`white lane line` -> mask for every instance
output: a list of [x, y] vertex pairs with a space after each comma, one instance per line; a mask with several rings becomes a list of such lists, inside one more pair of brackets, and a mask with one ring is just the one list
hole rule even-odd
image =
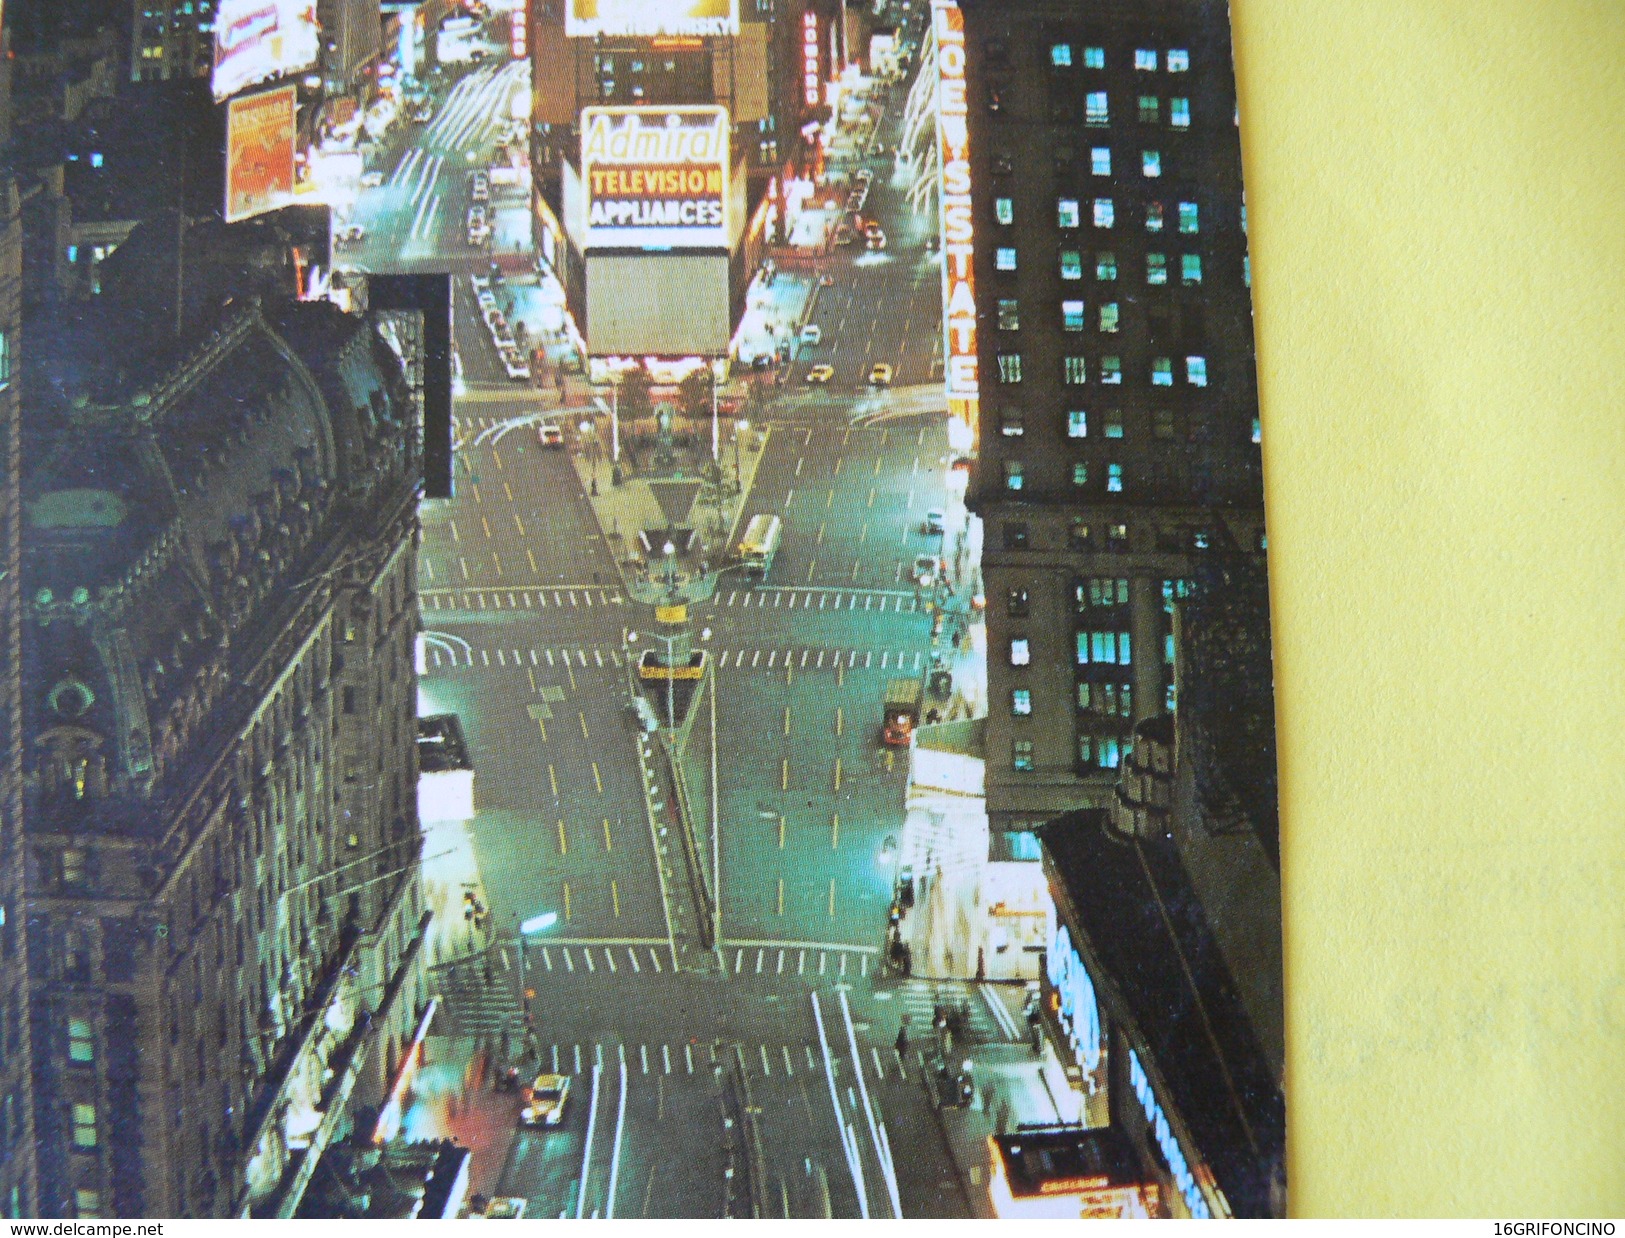
[[770, 651], [770, 656], [768, 666], [769, 669], [773, 669], [777, 655], [777, 650], [773, 651]]
[[1019, 1031], [1013, 1017], [1003, 1003], [996, 997], [991, 989], [984, 987], [978, 990], [996, 1022], [1012, 1041], [1021, 1039]]
[[558, 1074], [560, 1065], [558, 1047], [556, 1043], [551, 1046], [551, 1051], [552, 1073]]
[[731, 651], [724, 651], [719, 660], [719, 669], [726, 669]]
[[580, 1073], [582, 1069], [582, 1057], [580, 1043], [572, 1044], [574, 1064], [574, 1073]]
[[881, 1166], [894, 1218], [900, 1219], [902, 1215], [899, 1192], [887, 1142], [878, 1129], [868, 1089], [844, 987], [838, 995], [866, 1121], [878, 1161]]
[[694, 1065], [692, 1055], [692, 1046], [685, 1044], [684, 1049], [684, 1054], [687, 1072], [691, 1076], [694, 1072]]
[[742, 970], [743, 948], [739, 948], [736, 952], [735, 970], [735, 974], [739, 974]]
[[763, 968], [766, 950], [759, 948], [755, 968], [754, 970], [755, 974], [761, 974]]
[[575, 969], [572, 956], [568, 948], [564, 948], [561, 952], [563, 955], [567, 970], [573, 973]]
[[777, 959], [776, 974], [783, 975], [785, 956], [785, 951], [781, 948], [777, 954]]
[[[609, 1181], [604, 1215], [606, 1219], [613, 1219], [621, 1153], [627, 1094], [627, 1070], [624, 1055], [619, 1064], [620, 1089], [617, 1116], [612, 1151]], [[647, 1064], [645, 1059], [645, 1073], [647, 1073]]]
[[759, 1045], [760, 1055], [763, 1066], [764, 1075], [771, 1076], [772, 1072], [769, 1058], [766, 1050], [765, 1045]]
[[844, 1153], [855, 1190], [862, 1218], [869, 1219], [868, 1199], [863, 1173], [855, 1145], [855, 1139], [844, 1117], [834, 1079], [833, 1065], [817, 993], [813, 992], [810, 996], [813, 1007], [831, 1105], [840, 1136]]
[[661, 973], [663, 970], [659, 956], [653, 947], [649, 947], [649, 952], [656, 971], [657, 973]]
[[595, 1064], [593, 1069], [589, 1117], [583, 1153], [576, 1214], [576, 1220], [584, 1217], [590, 1169], [590, 1161], [595, 1131], [598, 1098], [602, 1069], [601, 1064]]
[[646, 1076], [649, 1072], [649, 1064], [646, 1044], [640, 1044], [639, 1050], [642, 1073]]
[[876, 1047], [871, 1046], [871, 1051], [873, 1058], [877, 1079], [884, 1080], [885, 1076], [885, 1072], [882, 1060]]
[[661, 1047], [662, 1057], [664, 1068], [664, 1073], [668, 1075], [672, 1073], [672, 1065], [669, 1050], [669, 1045], [663, 1043]]

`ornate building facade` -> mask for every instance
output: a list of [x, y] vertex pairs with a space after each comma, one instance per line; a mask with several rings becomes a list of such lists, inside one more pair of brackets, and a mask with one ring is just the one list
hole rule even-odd
[[8, 175], [0, 183], [0, 1213], [10, 1217], [33, 1215], [33, 1142], [25, 963], [26, 948], [22, 893], [22, 806], [20, 560], [20, 434], [17, 372], [21, 327], [22, 237], [21, 210], [15, 187]]
[[370, 324], [327, 305], [253, 302], [225, 310], [211, 332], [144, 377], [129, 356], [89, 379], [70, 358], [90, 356], [81, 340], [30, 390], [23, 540], [23, 708], [30, 1026], [40, 1215], [179, 1216], [292, 1215], [325, 1146], [382, 1107], [423, 1011], [415, 739], [417, 442], [398, 361]]

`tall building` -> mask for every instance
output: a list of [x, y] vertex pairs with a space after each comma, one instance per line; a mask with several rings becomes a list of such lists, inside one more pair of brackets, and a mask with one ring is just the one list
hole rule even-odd
[[149, 81], [208, 76], [212, 72], [214, 56], [214, 28], [221, 0], [131, 0], [131, 80]]
[[22, 221], [20, 200], [10, 174], [0, 176], [0, 1214], [10, 1217], [34, 1215], [32, 1093], [26, 971], [27, 947], [23, 889], [23, 758], [21, 712], [20, 410], [18, 369], [21, 350]]
[[[829, 20], [803, 0], [709, 0], [689, 6], [629, 6], [610, 0], [530, 0], [526, 39], [532, 62], [532, 166], [537, 250], [559, 277], [590, 356], [722, 356], [743, 311], [746, 288], [765, 255], [788, 179], [803, 174], [810, 154], [802, 127], [829, 115], [822, 83], [831, 62], [824, 51]], [[647, 145], [668, 123], [709, 132], [720, 109], [723, 145], [683, 154]], [[674, 302], [690, 306], [690, 314], [677, 322], [652, 311]], [[637, 148], [627, 139], [635, 126], [644, 145]]]
[[387, 1111], [395, 1080], [422, 1028], [420, 837], [416, 823], [415, 691], [417, 442], [399, 362], [373, 327], [330, 306], [240, 299], [199, 329], [136, 349], [115, 297], [42, 331], [51, 351], [30, 369], [24, 524], [23, 714], [30, 1023], [40, 1214], [54, 1217], [293, 1215], [327, 1146], [349, 1133], [357, 1113]]
[[[979, 395], [974, 468], [966, 502], [984, 521], [983, 567], [989, 632], [988, 811], [996, 839], [1072, 809], [1107, 806], [1135, 724], [1174, 710], [1174, 611], [1207, 555], [1263, 555], [1263, 504], [1240, 156], [1226, 6], [1201, 0], [1089, 7], [1044, 0], [1012, 4], [964, 0], [962, 35], [939, 20], [936, 62], [945, 80], [943, 132], [960, 136], [968, 185], [949, 185], [947, 263], [974, 285], [974, 330], [949, 333], [950, 368]], [[970, 356], [952, 355], [973, 338]]]

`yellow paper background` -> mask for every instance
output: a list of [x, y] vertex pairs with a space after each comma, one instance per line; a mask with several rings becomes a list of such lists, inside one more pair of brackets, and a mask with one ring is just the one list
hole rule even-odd
[[1261, 382], [1281, 747], [1288, 984], [1290, 1192], [1295, 1215], [1625, 1215], [1625, 305], [1625, 3], [1236, 0], [1233, 6]]

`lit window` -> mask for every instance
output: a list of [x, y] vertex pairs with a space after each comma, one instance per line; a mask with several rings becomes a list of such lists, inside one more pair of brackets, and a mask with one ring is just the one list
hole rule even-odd
[[1022, 688], [1012, 690], [1012, 714], [1018, 716], [1029, 716], [1032, 712], [1031, 693], [1029, 689]]
[[1154, 357], [1152, 364], [1152, 386], [1172, 386], [1171, 359], [1167, 357]]
[[1253, 444], [1261, 444], [1261, 420], [1256, 417], [1252, 419], [1251, 440]]
[[1023, 637], [1012, 637], [1010, 644], [1010, 665], [1015, 666], [1025, 666], [1030, 664], [1030, 648], [1028, 639]]
[[60, 865], [61, 881], [65, 884], [79, 884], [85, 880], [85, 852], [77, 849], [65, 849], [60, 854]]
[[1000, 381], [1008, 384], [1021, 383], [1022, 377], [1021, 354], [998, 354], [998, 364]]
[[1059, 256], [1061, 278], [1068, 280], [1078, 280], [1082, 278], [1082, 266], [1081, 251], [1074, 249], [1062, 249]]
[[1089, 525], [1080, 518], [1074, 517], [1069, 533], [1069, 544], [1071, 549], [1081, 551], [1088, 550], [1091, 544], [1090, 529]]
[[1175, 640], [1172, 633], [1164, 635], [1164, 661], [1165, 665], [1173, 665], [1175, 661]]
[[1146, 257], [1147, 265], [1147, 283], [1153, 285], [1162, 285], [1166, 283], [1166, 260], [1165, 255], [1158, 253], [1148, 253]]
[[85, 1149], [95, 1149], [98, 1145], [98, 1140], [95, 1105], [86, 1103], [74, 1103], [71, 1108], [74, 1147]]
[[1109, 176], [1111, 172], [1111, 154], [1109, 148], [1101, 147], [1091, 148], [1091, 163], [1092, 173], [1097, 176]]
[[1007, 600], [1007, 613], [1011, 616], [1016, 617], [1025, 616], [1028, 611], [1028, 591], [1024, 588], [1012, 588], [1008, 591]]
[[1084, 61], [1085, 67], [1093, 69], [1101, 69], [1105, 67], [1105, 56], [1104, 49], [1100, 47], [1084, 47]]
[[1101, 383], [1108, 385], [1121, 385], [1121, 364], [1120, 357], [1114, 355], [1101, 357]]
[[1004, 467], [1005, 477], [1007, 489], [1013, 492], [1018, 492], [1022, 490], [1024, 485], [1024, 467], [1021, 461], [1006, 461]]
[[1136, 49], [1135, 54], [1135, 69], [1142, 71], [1155, 71], [1158, 66], [1158, 53], [1153, 49]]
[[1165, 695], [1165, 703], [1166, 711], [1170, 713], [1177, 713], [1177, 690], [1175, 684], [1171, 683], [1167, 685]]
[[1024, 414], [1019, 411], [1006, 411], [1001, 416], [1001, 434], [1006, 437], [1020, 437], [1024, 435]]
[[1116, 737], [1107, 736], [1099, 739], [1097, 749], [1097, 761], [1100, 767], [1109, 769], [1118, 767], [1120, 763], [1120, 751], [1119, 742]]
[[1032, 771], [1034, 767], [1032, 741], [1019, 740], [1013, 742], [1012, 759], [1013, 768], [1018, 771]]
[[1052, 45], [1050, 52], [1052, 66], [1059, 67], [1069, 67], [1073, 64], [1071, 44], [1066, 43], [1057, 43]]
[[1148, 178], [1160, 177], [1161, 171], [1160, 152], [1152, 150], [1142, 151], [1142, 165], [1143, 175]]
[[1099, 315], [1099, 328], [1101, 332], [1114, 333], [1119, 330], [1119, 308], [1117, 303], [1107, 303], [1100, 306]]
[[1108, 229], [1112, 228], [1114, 224], [1114, 207], [1113, 200], [1109, 198], [1096, 198], [1093, 204], [1093, 222], [1096, 227]]
[[1205, 531], [1197, 531], [1194, 535], [1193, 541], [1196, 549], [1201, 550], [1205, 550], [1209, 548], [1209, 534]]
[[94, 1059], [94, 1049], [91, 1022], [87, 1019], [70, 1016], [68, 1020], [68, 1057], [71, 1062], [80, 1063], [91, 1063]]
[[1244, 235], [1247, 231], [1247, 208], [1244, 201], [1240, 208], [1240, 224]]
[[1075, 228], [1079, 226], [1080, 220], [1079, 202], [1075, 199], [1063, 198], [1058, 200], [1057, 207], [1058, 226], [1062, 228]]
[[1114, 253], [1107, 251], [1103, 251], [1096, 254], [1096, 278], [1100, 281], [1114, 281], [1117, 277], [1117, 267]]
[[1081, 439], [1087, 437], [1087, 412], [1080, 410], [1074, 410], [1067, 413], [1068, 438]]
[[1184, 254], [1181, 258], [1182, 283], [1189, 285], [1201, 283], [1202, 276], [1200, 255]]
[[1250, 287], [1250, 255], [1244, 255], [1243, 260], [1243, 270], [1244, 286]]
[[[1094, 746], [1093, 737], [1088, 735], [1081, 735], [1078, 742], [1079, 762], [1086, 766], [1094, 764]], [[1087, 709], [1088, 685], [1082, 683], [1079, 687], [1079, 709]]]
[[1081, 356], [1067, 356], [1064, 360], [1064, 380], [1069, 385], [1083, 385], [1086, 381], [1086, 359]]
[[12, 363], [11, 332], [0, 329], [0, 391], [10, 386], [12, 378]]
[[1179, 224], [1179, 231], [1183, 234], [1195, 234], [1199, 232], [1199, 212], [1198, 205], [1193, 202], [1180, 202], [1178, 206]]
[[1090, 633], [1081, 631], [1076, 634], [1076, 660], [1079, 665], [1087, 665], [1090, 661]]
[[101, 168], [104, 164], [104, 157], [101, 152], [92, 152], [90, 156], [90, 164], [92, 168]]
[[75, 1216], [79, 1219], [95, 1219], [100, 1218], [100, 1194], [98, 1190], [86, 1188], [75, 1188]]
[[1068, 300], [1062, 302], [1062, 309], [1063, 329], [1070, 332], [1080, 331], [1084, 329], [1085, 308], [1083, 300]]
[[1115, 551], [1122, 551], [1127, 549], [1128, 533], [1126, 524], [1114, 524], [1107, 527], [1109, 548]]
[[1086, 462], [1075, 462], [1073, 466], [1072, 479], [1074, 486], [1081, 487], [1088, 485], [1088, 467]]
[[1123, 465], [1115, 463], [1107, 463], [1107, 492], [1118, 493], [1123, 490]]
[[1181, 72], [1188, 71], [1189, 65], [1189, 54], [1187, 49], [1169, 49], [1167, 56], [1167, 71], [1172, 72]]
[[997, 197], [995, 201], [995, 213], [997, 222], [1002, 225], [1008, 225], [1013, 223], [1013, 199], [1006, 197]]
[[1141, 123], [1155, 124], [1159, 118], [1159, 100], [1157, 96], [1147, 96], [1143, 95], [1138, 97], [1138, 117]]
[[1011, 298], [999, 298], [997, 302], [997, 313], [998, 329], [1002, 331], [1015, 331], [1019, 329], [1019, 303], [1017, 299]]
[[1097, 126], [1109, 125], [1108, 95], [1103, 91], [1086, 93], [1086, 124]]
[[1163, 228], [1163, 205], [1159, 202], [1148, 202], [1146, 206], [1146, 227], [1149, 232], [1160, 232]]
[[1173, 128], [1188, 128], [1190, 124], [1190, 107], [1188, 98], [1178, 97], [1171, 97], [1170, 102], [1170, 123]]
[[1015, 247], [1001, 246], [996, 248], [995, 263], [996, 271], [1013, 271], [1017, 269], [1017, 251]]
[[1186, 361], [1187, 379], [1190, 384], [1196, 386], [1207, 386], [1207, 374], [1205, 358], [1198, 356], [1187, 356]]
[[1115, 411], [1108, 414], [1104, 428], [1104, 436], [1109, 439], [1122, 439], [1124, 435], [1123, 421], [1121, 413]]

